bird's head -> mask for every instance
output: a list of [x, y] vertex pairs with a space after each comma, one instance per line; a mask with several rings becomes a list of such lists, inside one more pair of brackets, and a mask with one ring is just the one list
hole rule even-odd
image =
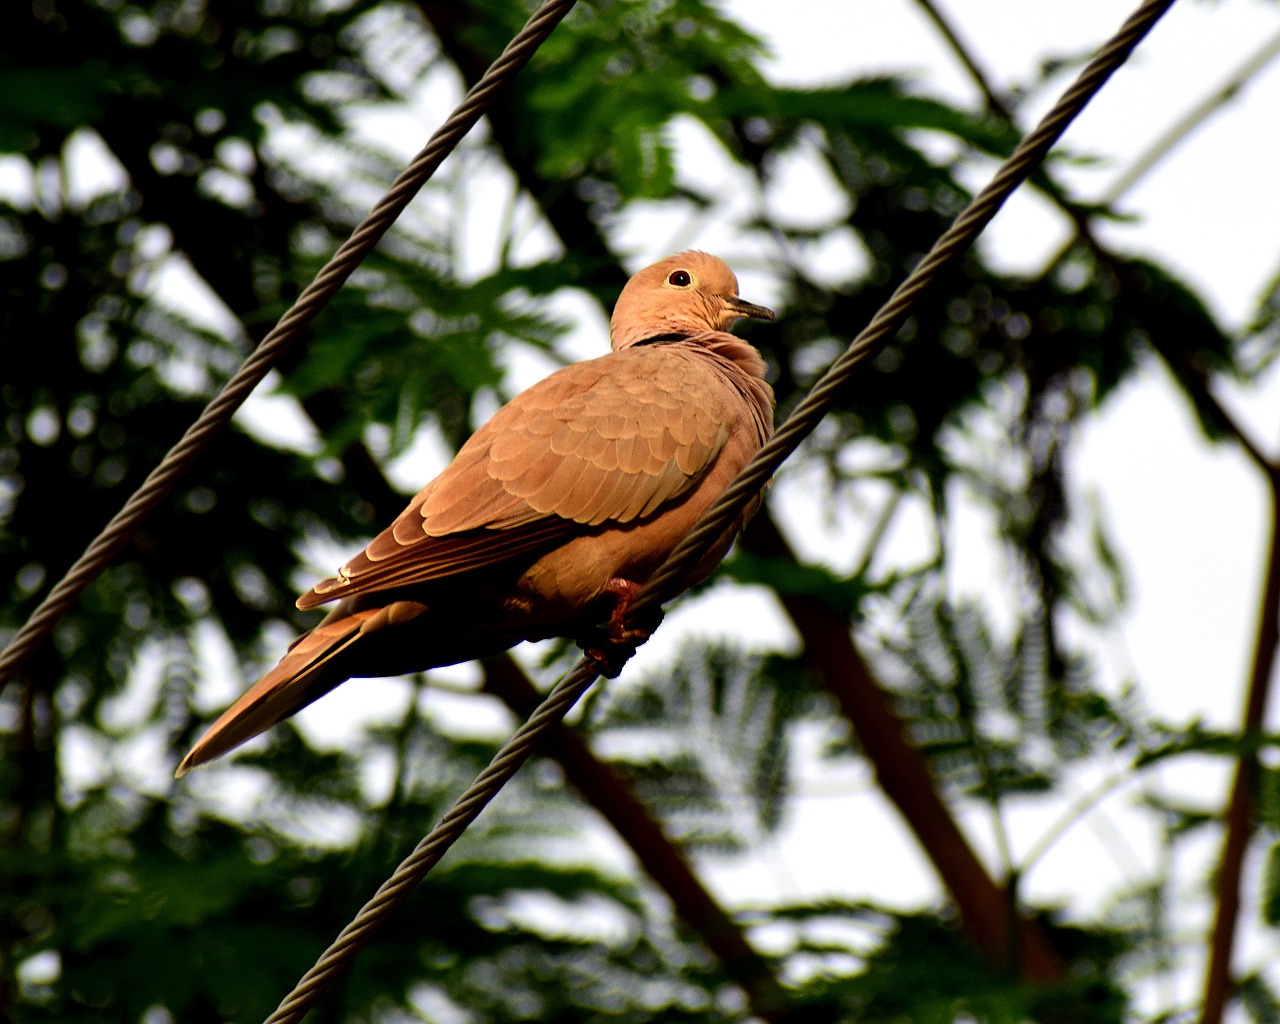
[[728, 330], [735, 320], [745, 317], [772, 320], [776, 317], [770, 309], [739, 299], [737, 278], [722, 260], [700, 251], [686, 251], [664, 259], [636, 273], [623, 288], [613, 312], [610, 331], [612, 348], [616, 351], [665, 335], [685, 335]]

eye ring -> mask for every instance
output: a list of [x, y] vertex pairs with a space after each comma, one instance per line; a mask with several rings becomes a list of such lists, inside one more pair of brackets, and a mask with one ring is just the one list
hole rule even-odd
[[668, 283], [676, 287], [684, 288], [689, 287], [692, 283], [692, 279], [689, 273], [684, 270], [675, 270], [668, 276]]

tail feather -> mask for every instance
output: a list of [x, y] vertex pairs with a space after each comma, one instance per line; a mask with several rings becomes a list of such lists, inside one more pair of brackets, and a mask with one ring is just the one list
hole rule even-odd
[[373, 608], [325, 621], [295, 641], [280, 662], [231, 705], [186, 755], [174, 774], [180, 778], [192, 768], [217, 758], [302, 709], [343, 682], [347, 677], [332, 671], [331, 661], [360, 637], [371, 620], [386, 613], [387, 609]]

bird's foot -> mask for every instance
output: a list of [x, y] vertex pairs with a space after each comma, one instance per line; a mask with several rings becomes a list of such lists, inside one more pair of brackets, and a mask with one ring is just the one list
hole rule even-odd
[[612, 578], [603, 589], [614, 597], [614, 604], [609, 619], [578, 640], [586, 658], [594, 663], [601, 675], [610, 678], [616, 677], [640, 645], [646, 641], [661, 622], [664, 614], [660, 609], [643, 613], [641, 622], [626, 622], [630, 604], [642, 588], [640, 584], [620, 578]]

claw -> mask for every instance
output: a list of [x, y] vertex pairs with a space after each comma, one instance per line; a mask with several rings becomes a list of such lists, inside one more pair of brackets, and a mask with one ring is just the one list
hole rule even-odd
[[578, 640], [585, 656], [595, 664], [600, 674], [608, 678], [616, 677], [641, 644], [647, 640], [663, 619], [663, 611], [645, 612], [644, 622], [628, 625], [626, 619], [630, 603], [642, 589], [641, 585], [629, 580], [613, 578], [604, 586], [604, 592], [616, 598], [609, 619]]

